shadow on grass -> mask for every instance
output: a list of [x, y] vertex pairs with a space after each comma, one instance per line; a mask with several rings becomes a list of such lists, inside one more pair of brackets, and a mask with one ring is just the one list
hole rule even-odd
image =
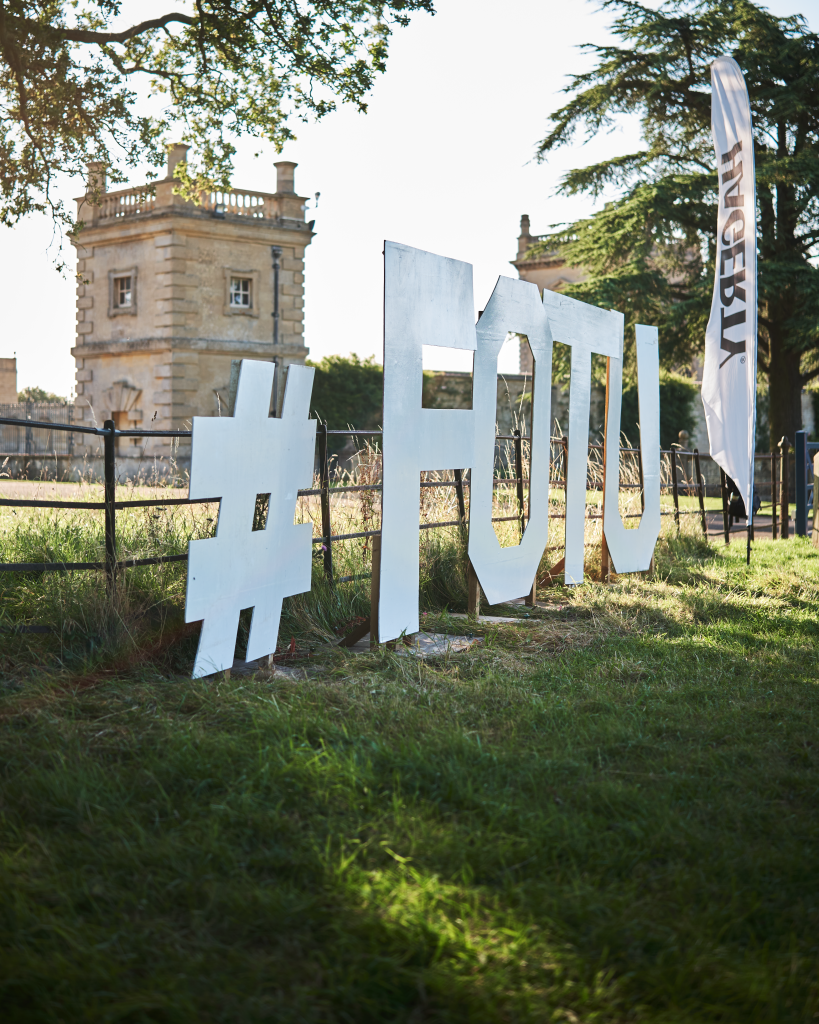
[[320, 680], [297, 688], [257, 681], [111, 685], [34, 709], [8, 707], [3, 722], [2, 942], [0, 990], [7, 1020], [537, 1021], [541, 1020], [804, 1021], [819, 1007], [815, 977], [817, 867], [810, 853], [818, 837], [811, 795], [819, 781], [819, 761], [808, 724], [816, 710], [816, 686], [737, 679], [724, 650], [680, 678], [668, 664], [634, 675], [641, 649], [616, 638], [606, 661], [626, 671], [593, 678], [584, 652], [512, 679], [485, 664], [483, 677], [466, 682], [452, 666], [422, 668], [390, 655], [337, 660]]
[[[819, 785], [816, 559], [799, 545], [759, 547], [750, 571], [733, 552], [715, 553], [684, 537], [661, 548], [657, 579], [561, 591], [566, 610], [520, 626], [482, 627], [484, 644], [467, 655], [424, 663], [384, 651], [356, 656], [336, 649], [319, 657], [313, 677], [298, 684], [274, 677], [189, 681], [195, 635], [178, 638], [181, 575], [132, 577], [132, 599], [106, 633], [90, 580], [58, 602], [56, 590], [28, 588], [18, 608], [55, 615], [58, 637], [14, 637], [3, 656], [20, 676], [21, 692], [6, 692], [0, 713], [0, 1007], [9, 1022], [69, 1021], [498, 1022], [803, 1022], [819, 1013], [816, 795]], [[328, 587], [316, 566], [313, 592], [286, 603], [281, 635], [325, 646], [340, 623], [369, 612], [366, 583]], [[426, 591], [430, 605], [455, 607], [460, 582], [444, 592]], [[171, 642], [145, 661], [140, 650], [158, 632]], [[432, 551], [439, 573], [455, 572], [447, 546]], [[105, 642], [88, 654], [75, 641], [96, 635]]]

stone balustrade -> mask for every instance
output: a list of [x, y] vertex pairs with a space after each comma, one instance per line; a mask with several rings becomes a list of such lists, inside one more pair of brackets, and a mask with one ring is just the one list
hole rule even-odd
[[242, 189], [218, 190], [200, 193], [200, 202], [195, 207], [169, 192], [168, 183], [160, 182], [153, 186], [144, 186], [103, 193], [98, 206], [84, 207], [85, 217], [98, 223], [153, 212], [168, 205], [181, 205], [212, 216], [238, 216], [260, 219], [275, 220], [283, 216], [293, 217], [296, 210], [282, 210], [281, 197], [274, 194]]
[[105, 220], [152, 212], [156, 204], [156, 198], [153, 189], [142, 187], [126, 189], [114, 192], [108, 192], [102, 195], [99, 207], [93, 208], [98, 220]]
[[273, 218], [279, 216], [278, 200], [272, 194], [239, 189], [232, 189], [228, 191], [203, 192], [200, 199], [202, 208], [216, 214], [227, 214], [245, 216], [256, 218]]

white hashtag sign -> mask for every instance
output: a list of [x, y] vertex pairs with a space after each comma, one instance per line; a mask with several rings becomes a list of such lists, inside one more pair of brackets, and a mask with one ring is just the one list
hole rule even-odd
[[[268, 417], [275, 367], [269, 362], [242, 360], [233, 417], [194, 417], [189, 498], [221, 498], [216, 537], [189, 542], [185, 622], [204, 620], [192, 678], [197, 678], [232, 667], [241, 610], [254, 608], [246, 658], [250, 661], [275, 652], [283, 598], [311, 589], [312, 524], [293, 525], [298, 487], [309, 487], [312, 482], [316, 421], [308, 419], [314, 372], [311, 367], [289, 366], [281, 418]], [[252, 530], [258, 494], [270, 494], [265, 528]]]

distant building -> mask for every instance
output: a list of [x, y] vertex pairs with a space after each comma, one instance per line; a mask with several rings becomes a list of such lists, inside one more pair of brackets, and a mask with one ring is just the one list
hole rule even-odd
[[[193, 417], [227, 414], [231, 360], [245, 358], [272, 360], [282, 366], [304, 362], [309, 350], [303, 344], [304, 253], [313, 236], [312, 225], [304, 222], [305, 201], [294, 190], [295, 162], [278, 161], [276, 193], [240, 189], [202, 194], [200, 206], [175, 195], [174, 169], [189, 147], [176, 144], [169, 149], [167, 176], [153, 185], [107, 192], [103, 164], [89, 164], [89, 192], [77, 200], [78, 219], [85, 225], [73, 241], [77, 251], [77, 338], [72, 353], [76, 360], [76, 419], [99, 424], [110, 417], [119, 428], [183, 429]], [[117, 457], [168, 453], [170, 442], [155, 438], [148, 448], [124, 438]], [[274, 345], [273, 246], [279, 247], [278, 342]], [[97, 187], [101, 193], [98, 206], [90, 198]]]
[[[564, 260], [555, 252], [547, 252], [532, 256], [528, 255], [530, 249], [544, 237], [530, 234], [530, 217], [525, 213], [521, 219], [517, 258], [510, 262], [516, 268], [521, 279], [536, 284], [541, 293], [546, 289], [559, 291], [567, 284], [583, 281], [587, 274], [580, 268], [567, 266]], [[520, 350], [520, 374], [532, 373], [532, 358], [528, 343], [521, 339]]]
[[[517, 259], [511, 261], [521, 279], [536, 284], [541, 294], [544, 289], [559, 290], [566, 284], [583, 280], [586, 275], [581, 269], [566, 266], [565, 261], [553, 252], [530, 256], [529, 251], [542, 238], [530, 234], [530, 217], [524, 213], [521, 220]], [[520, 368], [517, 374], [505, 373], [498, 378], [496, 414], [499, 433], [507, 434], [518, 427], [527, 434], [531, 410], [531, 397], [533, 361], [527, 340], [522, 339], [520, 345]], [[425, 375], [424, 402], [427, 408], [471, 408], [472, 396], [472, 383], [471, 374], [459, 372], [442, 372]], [[552, 431], [559, 434], [568, 427], [568, 391], [552, 385], [551, 392]], [[592, 387], [589, 436], [596, 439], [603, 426], [604, 394], [602, 389]]]
[[0, 404], [12, 404], [17, 403], [17, 376], [16, 357], [10, 358], [0, 358]]

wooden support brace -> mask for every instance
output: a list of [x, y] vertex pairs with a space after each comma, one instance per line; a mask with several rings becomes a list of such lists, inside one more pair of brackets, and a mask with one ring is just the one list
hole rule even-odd
[[352, 647], [366, 636], [371, 630], [371, 620], [367, 619], [357, 626], [349, 633], [338, 642], [337, 646], [349, 648]]
[[564, 572], [565, 568], [565, 557], [563, 557], [551, 568], [543, 579], [544, 584], [555, 582], [560, 574]]
[[468, 614], [471, 616], [479, 617], [480, 613], [481, 593], [479, 580], [470, 560], [468, 558], [467, 569], [468, 597]]
[[381, 547], [381, 534], [372, 537], [372, 559], [371, 592], [370, 639], [370, 649], [377, 648], [379, 642], [378, 635], [378, 611], [380, 591], [380, 569]]

